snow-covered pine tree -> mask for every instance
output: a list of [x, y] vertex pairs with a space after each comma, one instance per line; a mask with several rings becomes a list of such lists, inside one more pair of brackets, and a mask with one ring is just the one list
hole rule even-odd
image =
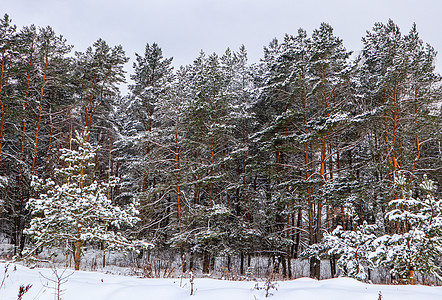
[[[299, 219], [299, 193], [293, 193], [299, 177], [292, 166], [304, 165], [300, 160], [303, 158], [296, 147], [296, 137], [303, 125], [302, 110], [302, 88], [299, 82], [303, 80], [302, 66], [305, 61], [306, 39], [305, 32], [300, 30], [297, 37], [286, 35], [282, 44], [275, 39], [264, 49], [264, 59], [259, 66], [258, 83], [260, 94], [254, 106], [255, 124], [254, 132], [251, 137], [250, 166], [251, 175], [255, 177], [253, 187], [255, 204], [253, 208], [254, 227], [259, 228], [264, 232], [263, 237], [270, 249], [264, 249], [271, 252], [275, 262], [274, 271], [279, 271], [279, 262], [283, 265], [282, 272], [284, 276], [291, 276], [290, 259], [293, 254], [299, 250], [299, 235], [293, 232], [294, 215], [296, 211]], [[261, 226], [261, 224], [269, 224], [270, 226]], [[298, 239], [295, 243], [295, 234]]]
[[133, 65], [134, 73], [131, 78], [134, 82], [134, 84], [130, 86], [133, 98], [133, 103], [132, 105], [138, 108], [134, 112], [141, 123], [143, 124], [145, 131], [151, 131], [154, 122], [153, 115], [156, 108], [164, 97], [170, 91], [173, 78], [173, 75], [171, 63], [173, 58], [163, 58], [162, 50], [155, 42], [152, 45], [146, 44], [145, 51], [143, 56], [136, 54], [136, 61]]
[[[231, 68], [232, 54], [229, 49], [221, 58], [216, 54], [207, 56], [202, 52], [192, 65], [187, 67], [186, 74], [189, 85], [187, 106], [182, 120], [186, 137], [181, 144], [183, 157], [186, 161], [187, 179], [187, 185], [190, 189], [188, 195], [193, 195], [193, 200], [188, 202], [190, 215], [183, 219], [183, 227], [187, 227], [187, 231], [193, 231], [198, 235], [210, 234], [211, 230], [208, 225], [195, 227], [196, 223], [185, 224], [185, 220], [200, 219], [207, 217], [199, 215], [216, 206], [218, 210], [228, 211], [227, 204], [229, 197], [228, 183], [225, 179], [227, 167], [226, 161], [233, 143], [232, 126], [229, 122], [229, 105], [228, 86], [232, 78]], [[186, 247], [193, 247], [193, 253], [203, 254], [203, 272], [208, 273], [211, 265], [210, 261], [214, 258], [220, 247], [212, 247], [209, 239], [194, 239]], [[225, 235], [221, 245], [227, 244]]]
[[[250, 187], [251, 177], [249, 170], [249, 151], [250, 143], [249, 136], [252, 131], [254, 120], [252, 110], [253, 105], [256, 100], [256, 90], [253, 81], [253, 72], [247, 61], [247, 52], [245, 47], [241, 45], [240, 50], [231, 54], [228, 50], [221, 58], [221, 67], [228, 81], [224, 93], [229, 108], [224, 122], [229, 129], [227, 142], [222, 165], [225, 181], [224, 201], [230, 212], [229, 221], [231, 225], [228, 242], [222, 253], [227, 256], [227, 269], [231, 271], [231, 256], [235, 255], [240, 257], [239, 273], [245, 275], [245, 265], [244, 258], [251, 255], [253, 240], [259, 240], [259, 230], [253, 223], [253, 217], [257, 206]], [[251, 260], [247, 259], [248, 265]]]
[[[349, 124], [350, 116], [347, 110], [350, 70], [348, 62], [349, 53], [345, 49], [342, 40], [334, 36], [332, 26], [323, 23], [320, 28], [314, 31], [312, 38], [308, 38], [306, 32], [300, 28], [297, 36], [286, 35], [280, 44], [274, 39], [265, 50], [265, 57], [261, 67], [260, 96], [255, 108], [256, 119], [259, 127], [253, 137], [256, 153], [254, 158], [260, 178], [258, 186], [266, 196], [266, 208], [269, 219], [264, 223], [269, 223], [285, 236], [280, 236], [281, 246], [288, 248], [287, 259], [292, 255], [299, 255], [301, 242], [302, 210], [307, 212], [309, 245], [312, 245], [321, 241], [323, 211], [323, 205], [327, 204], [327, 212], [334, 212], [335, 206], [340, 205], [331, 195], [342, 194], [344, 183], [339, 182], [340, 163], [339, 156], [341, 152], [338, 142], [343, 144], [341, 135]], [[311, 277], [319, 277], [319, 261], [312, 259]], [[329, 213], [326, 219], [331, 220], [335, 217]], [[327, 227], [331, 227], [331, 222], [327, 222]], [[298, 220], [295, 225], [295, 215]]]
[[391, 187], [394, 180], [395, 172], [403, 168], [417, 174], [421, 168], [433, 178], [440, 176], [440, 160], [436, 152], [438, 135], [441, 122], [437, 122], [437, 114], [430, 113], [440, 97], [440, 76], [434, 72], [436, 53], [430, 45], [425, 45], [420, 37], [414, 24], [408, 35], [402, 35], [399, 28], [391, 19], [387, 24], [376, 23], [363, 39], [364, 46], [358, 60], [354, 80], [357, 88], [355, 108], [362, 118], [358, 121], [357, 132], [365, 136], [359, 147], [353, 151], [353, 157], [357, 157], [363, 167], [360, 171], [360, 177], [363, 184], [366, 202], [372, 204], [370, 209], [366, 210], [366, 214], [373, 217], [382, 212], [389, 200], [395, 197], [394, 191]]
[[192, 98], [190, 102], [186, 116], [188, 124], [187, 129], [189, 133], [188, 138], [189, 145], [186, 146], [194, 150], [193, 171], [191, 176], [194, 176], [195, 188], [194, 194], [195, 198], [195, 203], [207, 205], [211, 206], [222, 200], [224, 188], [222, 169], [222, 162], [225, 157], [226, 150], [228, 146], [228, 139], [232, 128], [228, 126], [226, 121], [228, 114], [228, 103], [226, 95], [226, 87], [229, 82], [228, 74], [224, 73], [221, 67], [220, 57], [216, 53], [206, 56], [202, 51], [197, 59], [196, 59], [191, 67], [189, 74], [192, 86]]
[[[442, 254], [442, 200], [435, 197], [433, 193], [437, 190], [434, 182], [425, 176], [419, 187], [421, 192], [409, 190], [409, 180], [407, 180], [405, 172], [402, 171], [397, 173], [395, 181], [395, 188], [400, 191], [401, 197], [393, 200], [389, 202], [389, 210], [385, 216], [388, 222], [393, 223], [393, 227], [399, 228], [395, 234], [387, 234], [378, 238], [372, 242], [372, 252], [368, 257], [378, 266], [390, 268], [390, 272], [398, 281], [414, 285], [415, 281], [416, 272], [424, 274], [430, 274], [441, 280], [442, 278], [442, 270], [439, 259]], [[418, 197], [413, 197], [414, 193]]]
[[[129, 60], [125, 55], [125, 53], [121, 45], [111, 47], [103, 39], [98, 39], [92, 46], [88, 47], [84, 53], [80, 52], [75, 53], [76, 56], [74, 69], [75, 73], [75, 85], [77, 96], [76, 102], [78, 111], [81, 115], [76, 117], [81, 118], [85, 128], [88, 133], [94, 131], [93, 124], [98, 118], [96, 116], [101, 113], [105, 115], [110, 111], [115, 97], [119, 92], [118, 85], [125, 82], [125, 72], [123, 69], [124, 64]], [[96, 126], [95, 130], [102, 133], [101, 126]], [[106, 120], [106, 115], [101, 118]], [[109, 128], [109, 123], [104, 125]]]
[[[11, 242], [17, 245], [16, 251], [20, 252], [24, 245], [23, 230], [26, 218], [24, 208], [29, 196], [31, 178], [30, 173], [51, 173], [52, 155], [55, 144], [60, 141], [54, 138], [60, 128], [61, 120], [64, 116], [60, 113], [66, 104], [72, 103], [72, 92], [69, 87], [71, 82], [70, 63], [71, 59], [66, 57], [72, 47], [66, 41], [62, 36], [56, 35], [52, 27], [38, 28], [32, 26], [24, 28], [15, 35], [14, 39], [9, 38], [11, 49], [7, 51], [3, 67], [4, 73], [1, 77], [4, 83], [1, 98], [3, 102], [2, 118], [0, 124], [0, 135], [8, 136], [8, 143], [3, 145], [2, 152], [8, 152], [3, 158], [5, 163], [1, 173], [11, 177], [9, 189], [3, 199], [9, 198], [6, 217], [11, 220], [13, 227], [11, 234]], [[8, 125], [7, 116], [13, 116]]]
[[[63, 101], [70, 102], [72, 98], [72, 93], [68, 98], [65, 90], [61, 87], [68, 84], [67, 78], [70, 73], [70, 60], [66, 57], [73, 47], [72, 45], [68, 45], [66, 39], [60, 35], [56, 35], [55, 31], [49, 26], [45, 28], [40, 28], [36, 42], [36, 51], [34, 58], [35, 70], [37, 70], [37, 84], [38, 96], [34, 99], [33, 104], [36, 108], [36, 119], [34, 141], [34, 152], [31, 170], [34, 176], [42, 171], [39, 169], [44, 163], [40, 160], [44, 153], [50, 152], [53, 130], [44, 131], [43, 126], [45, 123], [49, 123], [49, 127], [53, 128], [51, 108]], [[43, 150], [41, 146], [44, 135], [46, 135], [48, 140], [48, 147]], [[46, 121], [44, 116], [47, 112], [50, 117]], [[56, 103], [55, 99], [61, 102]]]
[[[0, 196], [2, 200], [0, 202], [0, 216], [5, 218], [2, 220], [7, 220], [2, 227], [3, 227], [5, 234], [11, 236], [11, 240], [15, 245], [17, 250], [19, 244], [24, 243], [22, 232], [22, 214], [23, 207], [14, 201], [9, 200], [9, 196], [14, 188], [14, 181], [12, 177], [9, 177], [9, 172], [16, 163], [15, 156], [6, 149], [4, 144], [5, 138], [5, 134], [8, 128], [5, 124], [9, 117], [9, 106], [13, 105], [12, 99], [13, 91], [10, 86], [10, 79], [14, 71], [16, 59], [14, 57], [17, 52], [17, 39], [16, 26], [12, 24], [11, 18], [6, 13], [0, 21], [0, 113], [0, 165], [2, 174], [0, 178], [1, 182], [0, 187]], [[13, 159], [7, 159], [10, 155]], [[7, 160], [5, 164], [5, 157]]]
[[[310, 244], [319, 243], [322, 239], [323, 227], [330, 231], [334, 225], [331, 220], [337, 220], [335, 211], [343, 204], [331, 195], [342, 193], [345, 182], [339, 183], [342, 175], [339, 156], [343, 153], [342, 135], [350, 124], [351, 116], [348, 110], [348, 103], [351, 103], [350, 82], [351, 66], [349, 62], [350, 52], [346, 50], [342, 39], [334, 35], [333, 28], [328, 24], [322, 23], [319, 28], [313, 31], [308, 66], [308, 79], [310, 86], [308, 105], [308, 120], [305, 127], [308, 133], [303, 140], [309, 142], [312, 149], [311, 158], [312, 173], [311, 182], [314, 178], [317, 185], [310, 185], [313, 218], [310, 230]], [[311, 277], [320, 278], [320, 261], [314, 257], [310, 258], [310, 271]], [[324, 218], [327, 223], [322, 223]]]
[[[161, 104], [163, 120], [169, 119], [168, 125], [160, 131], [164, 141], [165, 150], [170, 152], [170, 161], [175, 156], [177, 164], [170, 171], [171, 178], [175, 177], [182, 186], [182, 217], [179, 228], [171, 240], [173, 245], [190, 254], [190, 267], [196, 254], [203, 254], [204, 272], [209, 272], [210, 261], [217, 255], [227, 255], [227, 269], [231, 268], [231, 254], [238, 254], [244, 259], [244, 248], [250, 249], [250, 243], [242, 243], [245, 239], [247, 225], [239, 226], [239, 220], [247, 219], [246, 215], [251, 207], [245, 203], [247, 190], [245, 169], [248, 133], [251, 120], [249, 112], [251, 97], [251, 77], [249, 73], [245, 48], [243, 46], [238, 53], [227, 50], [221, 58], [214, 54], [208, 58], [202, 53], [193, 65], [180, 69], [177, 73], [177, 81], [174, 87], [174, 98]], [[185, 195], [193, 195], [193, 201], [186, 201]], [[209, 201], [211, 192], [213, 201]]]
[[363, 281], [369, 281], [369, 269], [373, 268], [372, 261], [368, 258], [372, 250], [372, 241], [376, 239], [375, 231], [376, 229], [376, 225], [369, 225], [365, 222], [360, 226], [359, 226], [354, 230], [344, 230], [342, 226], [338, 226], [329, 234], [325, 234], [321, 245], [322, 249], [326, 254], [326, 256], [337, 258], [336, 264], [341, 273], [341, 275], [351, 277]]
[[48, 246], [62, 247], [68, 243], [72, 243], [75, 247], [74, 259], [76, 271], [80, 269], [81, 250], [86, 242], [100, 242], [105, 241], [109, 247], [118, 249], [127, 248], [133, 248], [134, 244], [127, 235], [121, 233], [125, 228], [133, 226], [139, 220], [135, 202], [130, 202], [124, 207], [115, 206], [107, 196], [107, 191], [113, 183], [109, 182], [98, 182], [91, 177], [91, 167], [93, 170], [96, 149], [86, 141], [89, 133], [85, 132], [76, 136], [75, 141], [78, 150], [60, 149], [60, 158], [63, 163], [62, 167], [55, 171], [55, 177], [45, 179], [34, 177], [33, 184], [37, 197], [30, 199], [27, 206], [32, 213], [32, 219], [26, 232], [37, 246]]
[[13, 67], [12, 57], [16, 47], [14, 44], [16, 44], [16, 26], [12, 24], [12, 21], [6, 13], [3, 18], [4, 19], [0, 19], [0, 53], [1, 59], [0, 63], [1, 67], [0, 72], [0, 164], [2, 156], [4, 135], [4, 126], [6, 118], [6, 113], [8, 105], [7, 102], [7, 87], [9, 79], [11, 75], [9, 70]]
[[[126, 171], [125, 177], [129, 179], [123, 184], [136, 186], [139, 192], [137, 196], [140, 200], [140, 216], [143, 229], [140, 234], [152, 237], [156, 245], [160, 247], [165, 245], [167, 237], [171, 235], [174, 230], [172, 224], [176, 225], [174, 217], [181, 214], [180, 192], [173, 193], [173, 188], [179, 190], [180, 185], [176, 183], [177, 155], [179, 160], [179, 141], [182, 136], [182, 131], [180, 127], [180, 114], [182, 107], [178, 104], [182, 99], [175, 94], [178, 90], [174, 89], [174, 73], [171, 65], [172, 59], [163, 57], [162, 49], [155, 43], [147, 44], [143, 55], [136, 54], [136, 61], [133, 65], [134, 72], [131, 78], [135, 83], [129, 87], [131, 94], [127, 100], [128, 106], [125, 111], [130, 117], [131, 126], [127, 124], [126, 118], [121, 118], [123, 126], [128, 129], [118, 143], [122, 145], [127, 142], [134, 143], [131, 147], [135, 152], [135, 156], [127, 159], [120, 158]], [[151, 224], [160, 224], [152, 228]]]

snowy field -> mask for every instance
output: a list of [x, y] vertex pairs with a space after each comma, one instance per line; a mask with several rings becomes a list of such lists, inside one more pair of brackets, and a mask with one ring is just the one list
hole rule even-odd
[[[437, 300], [442, 299], [442, 287], [369, 285], [347, 278], [334, 279], [318, 281], [306, 278], [276, 283], [276, 288], [270, 289], [270, 297], [266, 298], [265, 283], [252, 281], [227, 281], [212, 279], [194, 279], [195, 295], [191, 296], [189, 279], [145, 279], [133, 277], [92, 272], [66, 270], [62, 276], [64, 269], [58, 269], [57, 273], [65, 283], [61, 285], [62, 294], [61, 299], [70, 300], [155, 299], [163, 300], [188, 299], [233, 300], [240, 299], [271, 299], [275, 300], [286, 299], [368, 300], [378, 300], [380, 291], [384, 300], [410, 300], [414, 299]], [[9, 264], [7, 271], [5, 263], [0, 263], [0, 282], [2, 286], [0, 290], [0, 300], [16, 299], [20, 285], [32, 284], [30, 290], [23, 296], [22, 300], [33, 299], [55, 299], [55, 285], [56, 277], [53, 270], [45, 268], [38, 268], [32, 269], [16, 264]]]

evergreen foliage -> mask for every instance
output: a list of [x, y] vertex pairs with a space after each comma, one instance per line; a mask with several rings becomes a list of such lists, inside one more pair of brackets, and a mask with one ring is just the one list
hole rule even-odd
[[[216, 257], [226, 257], [228, 271], [235, 267], [244, 276], [253, 256], [269, 257], [269, 271], [293, 278], [292, 259], [309, 259], [311, 278], [321, 278], [321, 260], [330, 259], [333, 277], [338, 274], [369, 281], [372, 268], [390, 268], [396, 280], [415, 283], [415, 272], [440, 276], [440, 186], [442, 166], [441, 137], [441, 76], [435, 72], [436, 50], [422, 41], [415, 25], [405, 35], [393, 21], [378, 23], [363, 36], [363, 49], [354, 59], [329, 24], [323, 23], [309, 35], [305, 30], [273, 40], [265, 47], [262, 61], [249, 65], [245, 46], [219, 54], [201, 53], [191, 64], [173, 70], [171, 58], [165, 58], [159, 44], [147, 44], [143, 54], [136, 54], [128, 95], [119, 95], [119, 85], [126, 83], [124, 65], [129, 61], [121, 46], [111, 46], [100, 38], [83, 52], [71, 53], [72, 46], [50, 27], [38, 28], [32, 25], [18, 29], [6, 14], [0, 21], [0, 217], [0, 231], [15, 247], [15, 254], [22, 255], [29, 235], [34, 243], [61, 248], [74, 244], [77, 267], [82, 244], [105, 242], [106, 247], [132, 246], [129, 235], [155, 244], [156, 256], [163, 252], [182, 257], [182, 272], [195, 268], [202, 259], [202, 272], [211, 273]], [[140, 203], [137, 217], [134, 204]], [[86, 133], [75, 138], [75, 131]], [[240, 267], [232, 266], [235, 257]], [[123, 229], [128, 235], [117, 234]]]
[[58, 247], [70, 243], [75, 244], [76, 259], [76, 268], [78, 270], [81, 247], [87, 242], [106, 242], [109, 248], [116, 249], [133, 248], [134, 244], [121, 232], [126, 226], [133, 227], [139, 220], [135, 202], [129, 203], [123, 207], [115, 206], [108, 197], [109, 189], [115, 182], [102, 183], [91, 178], [91, 170], [95, 166], [94, 162], [96, 151], [87, 141], [87, 132], [76, 136], [75, 142], [79, 150], [61, 149], [60, 159], [63, 163], [64, 167], [56, 169], [54, 178], [42, 179], [34, 176], [32, 184], [39, 197], [30, 199], [26, 207], [31, 211], [32, 219], [29, 227], [25, 231], [38, 246], [53, 246]]

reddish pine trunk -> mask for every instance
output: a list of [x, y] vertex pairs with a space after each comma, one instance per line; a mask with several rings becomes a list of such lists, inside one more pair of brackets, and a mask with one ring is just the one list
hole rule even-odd
[[[90, 97], [89, 104], [89, 115], [86, 119], [86, 123], [87, 133], [86, 142], [90, 141], [89, 140], [93, 115], [94, 115], [96, 110], [102, 103], [104, 99], [104, 91], [105, 85], [109, 76], [111, 72], [111, 67], [109, 67], [109, 69], [107, 73], [104, 78], [102, 85], [100, 89], [100, 100], [97, 105], [94, 106], [93, 102], [94, 96], [92, 92]], [[92, 89], [93, 87], [96, 79], [95, 75], [92, 82]]]
[[82, 243], [81, 238], [81, 233], [82, 223], [80, 222], [79, 221], [77, 235], [77, 240], [75, 244], [74, 263], [74, 267], [77, 272], [80, 268], [81, 250]]
[[[27, 85], [26, 89], [24, 102], [23, 107], [23, 115], [22, 128], [21, 149], [21, 159], [23, 159], [24, 153], [25, 143], [26, 123], [26, 119], [25, 112], [27, 107], [28, 101], [29, 92], [30, 88], [31, 74], [33, 62], [33, 51], [32, 52], [31, 50], [30, 56], [29, 69], [27, 77]], [[33, 43], [31, 47], [33, 49]]]
[[[416, 144], [417, 156], [415, 160], [413, 165], [412, 172], [414, 174], [416, 167], [417, 164], [420, 158], [421, 153], [420, 150], [420, 145], [419, 136], [417, 132], [415, 137], [416, 141]], [[417, 102], [418, 97], [417, 88], [415, 91], [415, 102], [416, 100], [415, 107], [415, 121], [417, 126], [418, 109]], [[413, 178], [413, 176], [411, 176], [410, 179], [410, 185]]]
[[46, 80], [48, 61], [48, 57], [46, 57], [45, 62], [44, 74], [40, 96], [40, 103], [38, 112], [37, 117], [37, 124], [35, 137], [34, 152], [33, 160], [32, 165], [31, 171], [35, 176], [36, 174], [36, 168], [35, 170], [36, 165], [38, 152], [39, 136], [40, 127], [42, 111], [43, 106], [42, 106], [44, 91]]
[[[321, 149], [320, 170], [320, 176], [323, 180], [323, 182], [327, 181], [326, 168], [326, 137], [323, 137], [322, 140]], [[322, 219], [322, 202], [320, 201], [318, 202], [317, 211], [316, 226], [315, 239], [316, 243], [320, 241], [322, 239], [321, 234]], [[320, 184], [323, 185], [324, 183]]]
[[392, 150], [391, 148], [393, 167], [393, 183], [395, 180], [396, 176], [396, 172], [398, 168], [398, 163], [396, 155], [396, 144], [397, 136], [398, 122], [397, 117], [398, 109], [398, 105], [397, 100], [398, 102], [397, 95], [397, 81], [395, 78], [394, 89], [394, 99], [393, 120], [393, 125]]
[[52, 105], [50, 108], [49, 115], [50, 125], [50, 129], [48, 145], [48, 149], [47, 154], [48, 152], [48, 157], [49, 157], [51, 149], [53, 137], [53, 130], [52, 113]]

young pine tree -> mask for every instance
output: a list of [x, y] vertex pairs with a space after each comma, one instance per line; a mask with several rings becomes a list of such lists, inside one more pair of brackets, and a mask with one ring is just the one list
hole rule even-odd
[[78, 134], [74, 142], [78, 145], [78, 150], [62, 149], [60, 158], [63, 163], [62, 167], [56, 170], [56, 178], [42, 179], [34, 176], [33, 184], [38, 196], [29, 200], [27, 208], [32, 212], [32, 219], [26, 232], [38, 246], [58, 246], [73, 242], [75, 246], [74, 263], [77, 271], [80, 267], [81, 250], [85, 242], [105, 242], [112, 247], [119, 248], [133, 247], [133, 243], [126, 236], [121, 233], [122, 227], [131, 227], [139, 220], [135, 202], [131, 202], [125, 208], [114, 205], [107, 197], [107, 190], [112, 183], [104, 183], [91, 180], [89, 171], [94, 168], [94, 161], [97, 150], [87, 142], [87, 133]]

